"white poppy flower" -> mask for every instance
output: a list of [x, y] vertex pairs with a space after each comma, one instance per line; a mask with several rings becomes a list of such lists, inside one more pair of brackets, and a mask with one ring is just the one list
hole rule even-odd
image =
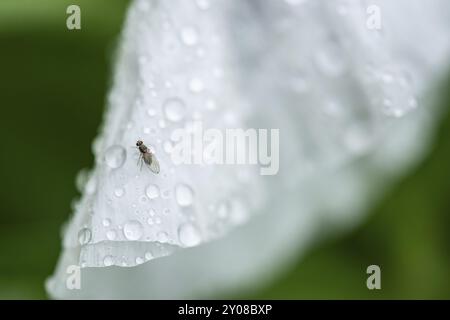
[[[168, 298], [215, 297], [229, 290], [248, 287], [274, 275], [276, 270], [307, 248], [323, 224], [339, 229], [356, 223], [371, 199], [390, 179], [404, 172], [423, 152], [436, 113], [424, 95], [445, 69], [449, 54], [449, 4], [446, 0], [422, 1], [320, 1], [294, 0], [263, 2], [247, 0], [189, 1], [136, 0], [131, 5], [122, 35], [118, 59], [102, 132], [92, 145], [97, 163], [90, 173], [83, 173], [77, 178], [83, 195], [64, 231], [63, 252], [54, 275], [46, 282], [49, 295], [55, 298]], [[265, 177], [256, 165], [174, 164], [171, 155], [175, 146], [173, 131], [181, 128], [193, 133], [206, 128], [256, 128], [279, 129], [279, 171]], [[138, 164], [139, 152], [134, 144], [141, 139], [160, 161], [160, 174], [155, 174]], [[81, 265], [81, 289], [72, 291], [66, 285], [69, 265]]]

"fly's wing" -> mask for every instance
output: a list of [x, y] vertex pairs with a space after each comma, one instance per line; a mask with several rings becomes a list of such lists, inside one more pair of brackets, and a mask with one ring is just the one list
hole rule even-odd
[[143, 155], [145, 164], [153, 173], [157, 174], [160, 172], [160, 168], [159, 163], [154, 154], [147, 153]]

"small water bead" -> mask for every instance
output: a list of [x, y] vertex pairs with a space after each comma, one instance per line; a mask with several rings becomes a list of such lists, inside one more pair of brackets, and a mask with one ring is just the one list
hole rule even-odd
[[200, 243], [201, 242], [201, 238], [198, 229], [193, 225], [189, 223], [185, 223], [180, 226], [178, 230], [178, 234], [180, 242], [184, 245], [188, 247], [194, 246]]
[[146, 194], [149, 199], [155, 199], [159, 197], [160, 191], [159, 187], [157, 185], [151, 184], [147, 186], [146, 190]]
[[178, 184], [175, 188], [175, 195], [177, 203], [181, 206], [184, 207], [192, 205], [194, 197], [194, 193], [191, 187], [185, 184]]
[[153, 225], [154, 223], [153, 219], [152, 218], [148, 218], [147, 222], [149, 225]]
[[97, 187], [97, 180], [96, 182], [95, 176], [92, 175], [87, 182], [85, 186], [85, 192], [88, 194], [92, 194], [96, 191]]
[[208, 99], [205, 104], [205, 105], [208, 110], [215, 110], [217, 108], [217, 104], [216, 104], [215, 100], [211, 99]]
[[166, 243], [168, 240], [168, 234], [164, 231], [160, 231], [157, 235], [157, 240], [162, 243]]
[[144, 259], [140, 257], [137, 257], [135, 260], [136, 264], [138, 265], [144, 263]]
[[224, 219], [229, 215], [230, 209], [230, 204], [226, 201], [221, 201], [217, 206], [217, 211], [216, 211], [219, 218]]
[[164, 129], [166, 126], [166, 122], [162, 119], [161, 118], [158, 122], [159, 127], [162, 129]]
[[109, 255], [107, 255], [106, 257], [105, 255], [103, 262], [104, 266], [112, 266], [114, 264], [114, 260], [113, 256]]
[[154, 117], [156, 114], [156, 110], [152, 108], [149, 108], [147, 111], [147, 113], [150, 117]]
[[206, 10], [210, 8], [210, 1], [208, 0], [196, 0], [196, 3], [199, 9], [204, 10]]
[[175, 97], [167, 99], [163, 104], [163, 107], [164, 113], [166, 117], [169, 121], [176, 122], [182, 120], [185, 116], [186, 109], [185, 104], [180, 98]]
[[119, 187], [114, 190], [114, 195], [119, 198], [123, 196], [125, 194], [125, 190], [123, 188]]
[[76, 177], [75, 183], [78, 191], [81, 192], [82, 192], [86, 185], [89, 179], [89, 170], [87, 169], [83, 169], [79, 171]]
[[125, 149], [121, 146], [117, 145], [113, 145], [106, 150], [105, 155], [105, 161], [108, 166], [114, 169], [121, 167], [124, 163], [126, 159], [126, 153]]
[[186, 27], [182, 28], [180, 33], [181, 39], [184, 44], [188, 46], [193, 46], [197, 44], [199, 39], [197, 30], [195, 28], [191, 27]]
[[160, 217], [155, 217], [154, 222], [157, 224], [161, 224], [162, 221], [161, 221]]
[[189, 82], [189, 90], [194, 93], [199, 93], [203, 91], [204, 89], [204, 84], [202, 80], [198, 78], [192, 78]]
[[81, 229], [80, 230], [78, 233], [78, 240], [80, 244], [80, 245], [84, 245], [88, 244], [91, 240], [92, 236], [92, 233], [90, 229], [86, 227], [85, 227]]
[[104, 227], [106, 227], [110, 226], [111, 222], [110, 219], [106, 218], [107, 219], [103, 219], [102, 223]]
[[145, 254], [145, 258], [146, 260], [150, 260], [154, 257], [153, 256], [151, 252], [146, 252]]
[[108, 240], [115, 240], [117, 236], [117, 233], [113, 230], [109, 230], [108, 232], [107, 230], [106, 236]]
[[148, 197], [144, 195], [140, 197], [140, 202], [142, 203], [146, 203], [148, 201]]
[[133, 241], [138, 240], [142, 237], [143, 233], [143, 227], [141, 223], [139, 221], [135, 220], [131, 220], [124, 225], [123, 231], [124, 235], [128, 240], [132, 240]]

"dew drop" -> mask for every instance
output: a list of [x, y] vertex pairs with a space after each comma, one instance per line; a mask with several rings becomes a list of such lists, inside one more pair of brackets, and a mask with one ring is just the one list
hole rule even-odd
[[108, 256], [105, 256], [103, 262], [105, 267], [106, 266], [112, 266], [114, 263], [114, 258], [110, 255], [106, 255]]
[[139, 221], [135, 220], [131, 220], [124, 225], [123, 231], [124, 235], [128, 240], [132, 240], [133, 241], [138, 240], [142, 237], [143, 233], [143, 227], [141, 223]]
[[148, 260], [152, 259], [153, 257], [152, 253], [150, 252], [146, 252], [145, 255], [145, 259]]
[[195, 28], [191, 27], [186, 27], [182, 28], [180, 33], [181, 39], [184, 44], [188, 46], [193, 46], [197, 44], [198, 42], [198, 34]]
[[137, 265], [144, 263], [144, 259], [140, 257], [137, 257], [135, 260]]
[[80, 230], [78, 233], [78, 240], [80, 244], [80, 245], [84, 245], [88, 244], [91, 240], [92, 236], [92, 233], [90, 229], [86, 227], [81, 229]]
[[160, 192], [159, 187], [153, 184], [151, 184], [147, 186], [146, 190], [146, 194], [149, 199], [154, 199], [159, 197]]
[[153, 219], [152, 218], [148, 218], [147, 222], [149, 225], [153, 225], [154, 223]]
[[194, 246], [200, 243], [201, 241], [200, 235], [196, 227], [193, 225], [189, 223], [185, 223], [180, 226], [178, 230], [178, 234], [180, 242], [184, 245], [188, 247]]
[[123, 188], [119, 187], [114, 190], [114, 195], [119, 198], [123, 196], [125, 194], [125, 190]]
[[106, 234], [107, 239], [110, 240], [115, 240], [117, 236], [116, 232], [113, 230], [109, 230]]
[[217, 206], [217, 214], [219, 218], [224, 219], [229, 215], [230, 208], [230, 204], [228, 202], [224, 201], [222, 202], [220, 202]]
[[199, 9], [203, 10], [207, 10], [210, 6], [210, 1], [208, 0], [196, 0], [196, 3]]
[[106, 150], [105, 154], [105, 158], [106, 164], [110, 167], [114, 169], [121, 167], [124, 163], [126, 159], [126, 153], [125, 149], [121, 146], [117, 145], [113, 145]]
[[178, 184], [175, 189], [175, 195], [177, 203], [181, 206], [184, 207], [192, 205], [194, 196], [194, 193], [190, 186], [189, 186], [185, 184]]
[[164, 243], [168, 241], [168, 234], [164, 231], [160, 231], [157, 235], [157, 239], [159, 242]]
[[195, 93], [199, 93], [203, 91], [204, 89], [204, 85], [202, 80], [198, 78], [192, 78], [189, 82], [189, 88], [191, 92]]
[[183, 101], [181, 99], [177, 98], [169, 98], [164, 102], [163, 107], [165, 115], [168, 120], [173, 122], [177, 122], [181, 120], [185, 117], [185, 105]]
[[106, 219], [108, 218], [104, 219], [103, 219], [102, 223], [104, 227], [106, 227], [110, 226], [111, 222], [110, 219]]
[[150, 117], [154, 117], [156, 114], [156, 110], [152, 108], [149, 108], [147, 111], [147, 113]]

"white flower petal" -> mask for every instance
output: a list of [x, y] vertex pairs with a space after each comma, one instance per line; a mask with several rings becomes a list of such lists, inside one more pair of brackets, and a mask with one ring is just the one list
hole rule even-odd
[[[445, 1], [375, 1], [382, 11], [382, 31], [366, 29], [368, 2], [340, 1], [261, 2], [249, 1], [214, 1], [207, 6], [185, 1], [155, 1], [137, 0], [131, 7], [123, 34], [120, 55], [102, 134], [93, 145], [97, 162], [65, 234], [64, 251], [54, 276], [46, 283], [50, 295], [57, 298], [169, 298], [208, 297], [236, 287], [258, 283], [308, 246], [323, 221], [335, 226], [348, 226], [357, 222], [365, 205], [389, 179], [405, 171], [423, 151], [430, 129], [431, 104], [421, 102], [430, 82], [439, 77], [449, 55], [448, 20], [445, 15], [449, 6]], [[171, 131], [178, 126], [190, 126], [198, 117], [206, 127], [222, 129], [228, 127], [280, 128], [280, 173], [276, 176], [262, 178], [255, 166], [173, 166], [169, 156]], [[138, 170], [136, 154], [130, 147], [139, 137], [151, 145], [159, 159], [162, 172], [158, 175]], [[66, 290], [66, 268], [70, 263], [83, 265], [81, 290]], [[413, 29], [410, 23], [422, 21]]]

